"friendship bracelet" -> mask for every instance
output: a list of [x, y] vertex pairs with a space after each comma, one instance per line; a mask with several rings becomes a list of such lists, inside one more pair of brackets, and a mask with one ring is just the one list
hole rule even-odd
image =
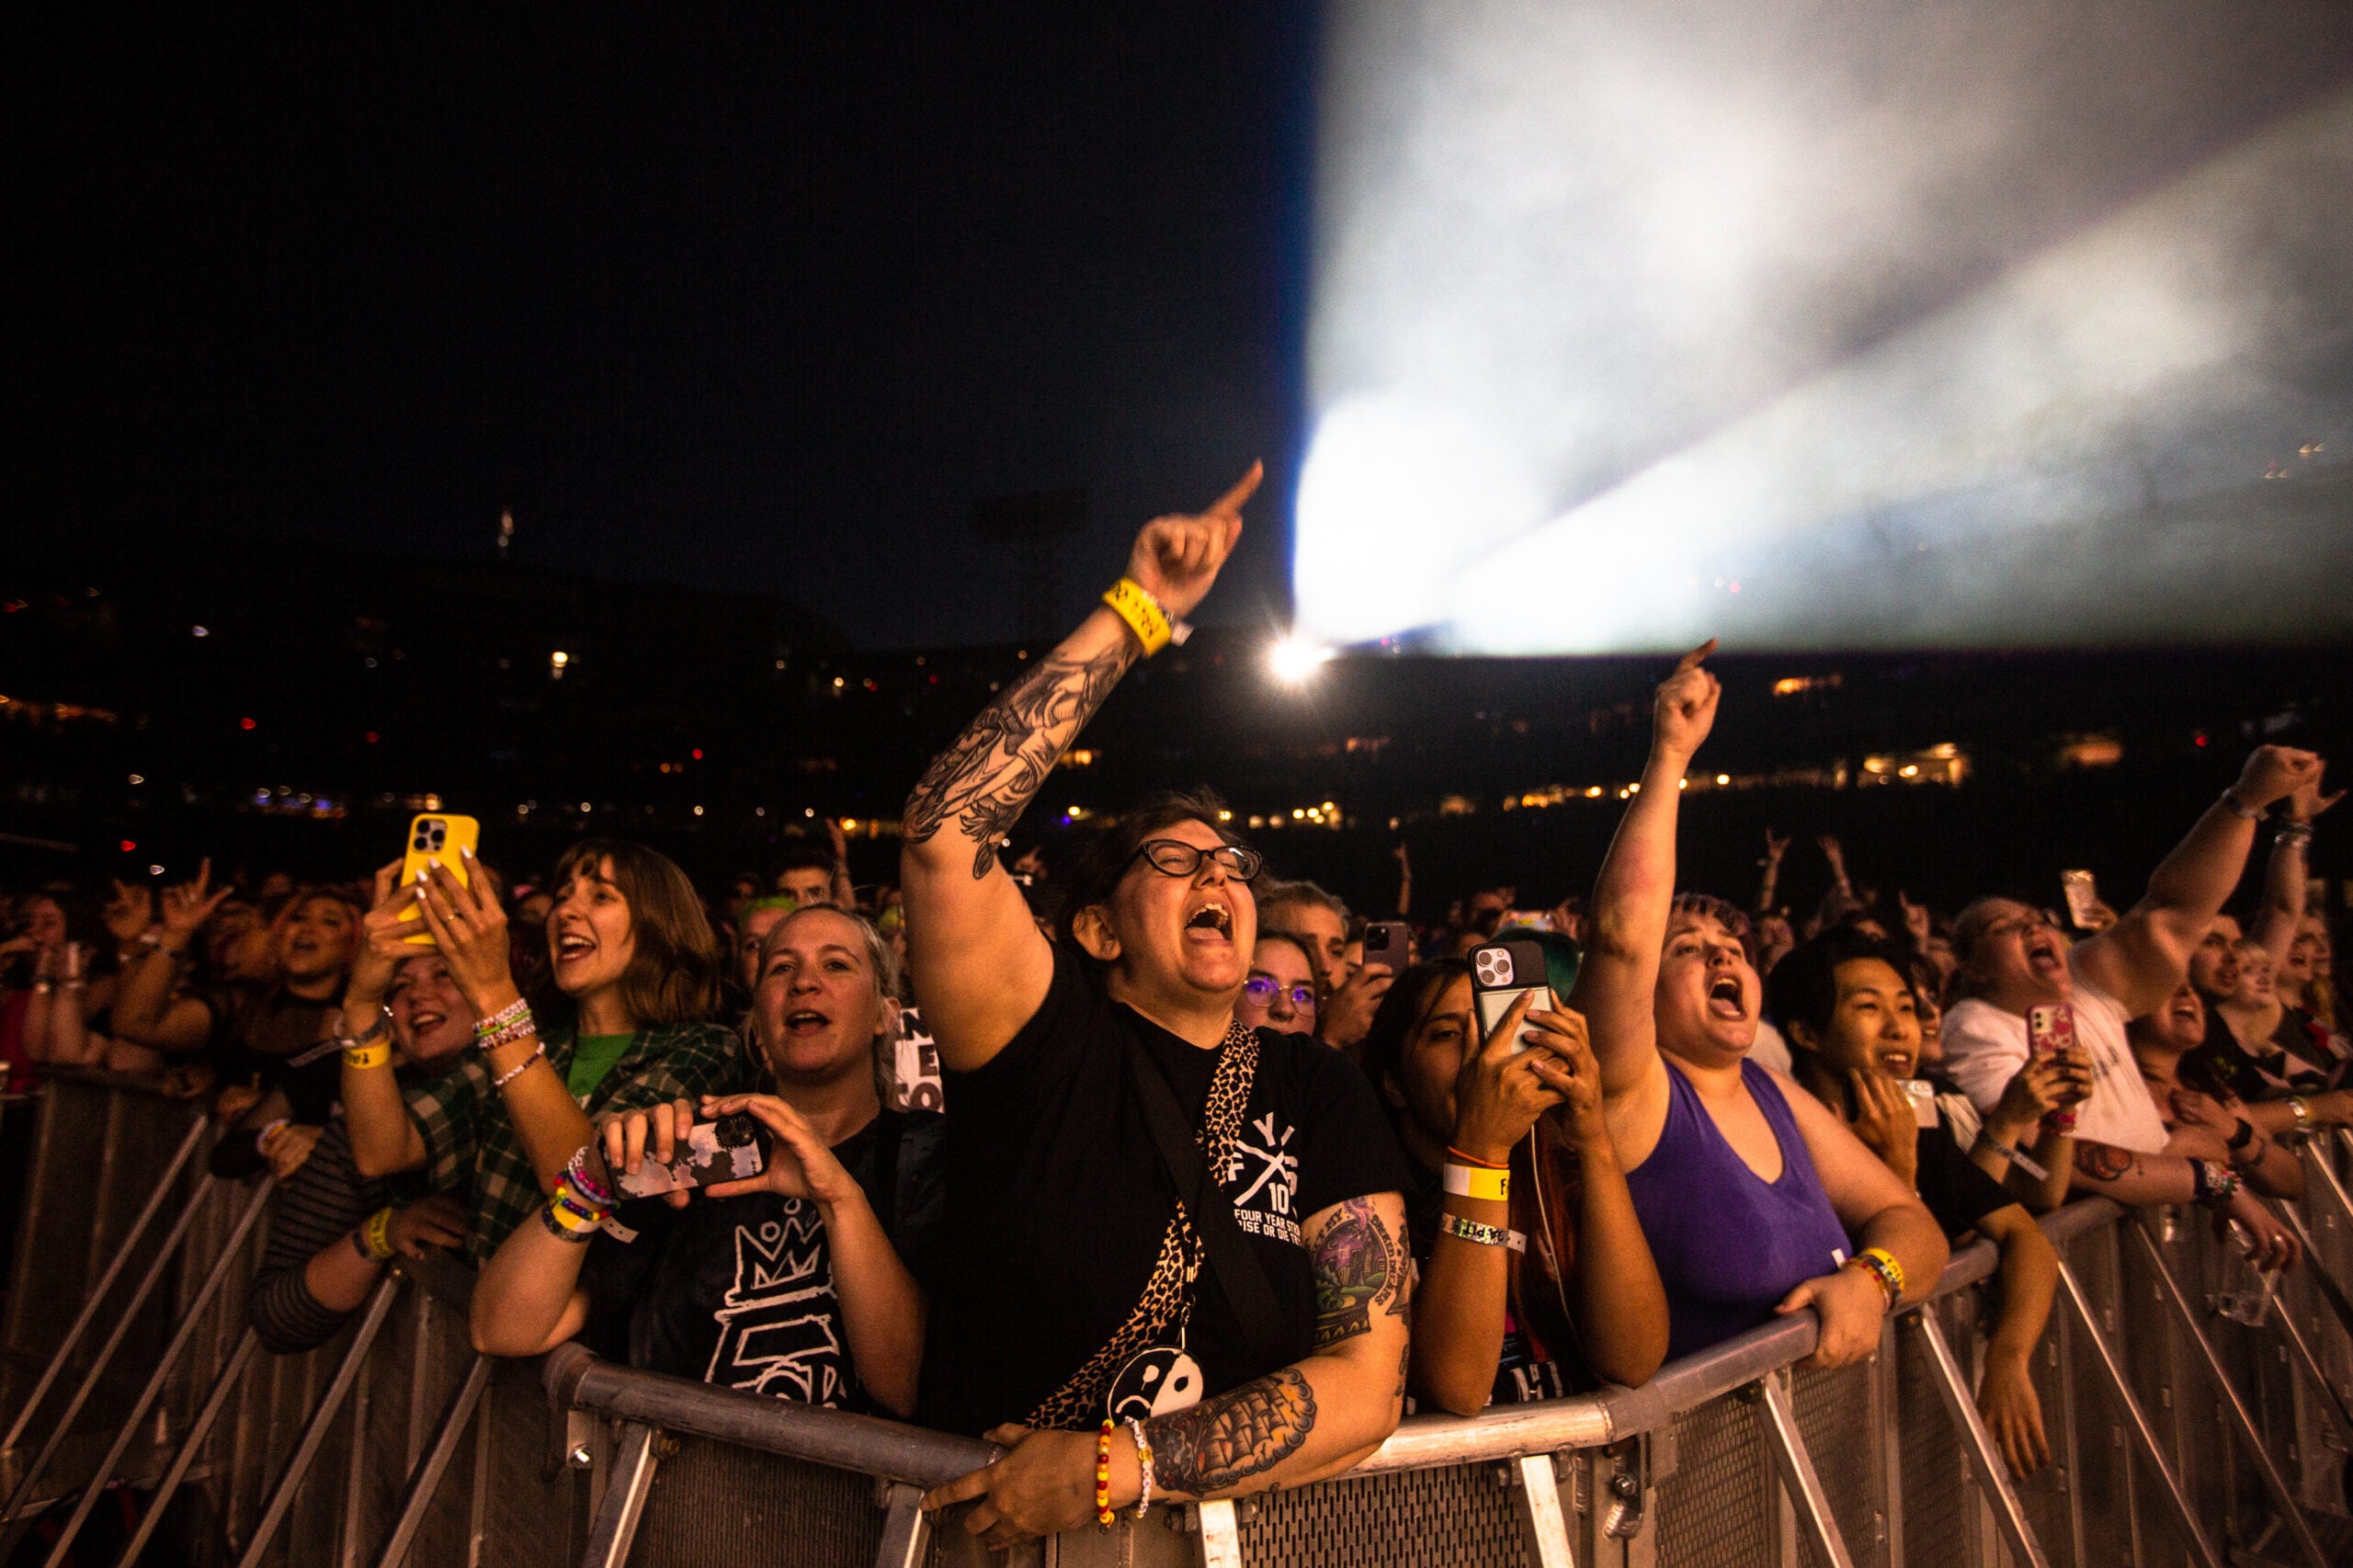
[[533, 1062], [543, 1057], [545, 1053], [544, 1043], [536, 1045], [532, 1053], [515, 1065], [494, 1078], [491, 1086], [494, 1091], [501, 1090], [531, 1065]]
[[487, 1017], [478, 1019], [474, 1025], [474, 1031], [478, 1041], [529, 1013], [528, 1001], [518, 996], [517, 1000]]
[[1472, 1156], [1449, 1144], [1445, 1152], [1457, 1162], [1473, 1167], [1488, 1169], [1507, 1169], [1506, 1165]]
[[517, 1003], [517, 1007], [505, 1010], [499, 1015], [495, 1023], [488, 1030], [477, 1024], [475, 1042], [477, 1048], [486, 1052], [536, 1034], [536, 1019], [528, 1006]]
[[1154, 1461], [1153, 1449], [1141, 1419], [1130, 1417], [1127, 1423], [1131, 1432], [1141, 1471], [1141, 1495], [1132, 1516], [1140, 1521], [1146, 1517], [1154, 1487]]
[[1101, 601], [1111, 608], [1139, 639], [1147, 659], [1154, 655], [1172, 642], [1174, 631], [1171, 619], [1154, 597], [1133, 579], [1123, 576], [1103, 594]]
[[1507, 1171], [1490, 1167], [1470, 1166], [1449, 1162], [1442, 1169], [1443, 1190], [1446, 1194], [1469, 1198], [1479, 1200], [1502, 1202], [1508, 1201], [1509, 1176]]
[[540, 1210], [540, 1215], [542, 1225], [554, 1238], [571, 1244], [586, 1244], [594, 1239], [597, 1227], [575, 1219], [570, 1214], [551, 1202]]
[[1114, 1515], [1109, 1503], [1110, 1479], [1110, 1451], [1116, 1426], [1114, 1420], [1107, 1416], [1101, 1423], [1097, 1444], [1096, 1484], [1095, 1491], [1097, 1520], [1099, 1529], [1108, 1531], [1114, 1521]]
[[1439, 1227], [1442, 1233], [1477, 1245], [1505, 1247], [1515, 1253], [1525, 1253], [1528, 1240], [1524, 1233], [1504, 1227], [1486, 1224], [1449, 1213], [1441, 1214]]
[[1900, 1262], [1885, 1247], [1867, 1247], [1848, 1260], [1849, 1264], [1862, 1267], [1881, 1286], [1886, 1297], [1886, 1310], [1893, 1311], [1902, 1299], [1905, 1285], [1905, 1277]]
[[569, 1180], [575, 1189], [590, 1199], [609, 1206], [613, 1201], [612, 1192], [588, 1172], [588, 1147], [584, 1145], [574, 1153], [562, 1175], [562, 1179]]
[[2193, 1158], [2190, 1162], [2193, 1177], [2192, 1204], [2211, 1208], [2221, 1208], [2232, 1201], [2240, 1190], [2241, 1177], [2236, 1171], [2217, 1162]]

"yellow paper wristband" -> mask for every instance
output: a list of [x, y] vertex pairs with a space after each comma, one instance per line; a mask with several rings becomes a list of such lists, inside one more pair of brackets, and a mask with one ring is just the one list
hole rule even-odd
[[1167, 646], [1173, 635], [1170, 619], [1151, 593], [1130, 578], [1122, 577], [1102, 595], [1102, 602], [1111, 608], [1139, 638], [1147, 659]]
[[390, 1062], [391, 1048], [388, 1041], [380, 1040], [376, 1042], [347, 1047], [341, 1052], [344, 1065], [358, 1069], [366, 1069], [381, 1066]]
[[1447, 1194], [1487, 1201], [1504, 1202], [1508, 1200], [1509, 1172], [1503, 1170], [1471, 1166], [1449, 1162], [1444, 1165], [1442, 1173], [1444, 1190]]
[[371, 1258], [380, 1262], [391, 1259], [394, 1255], [394, 1249], [389, 1238], [389, 1225], [394, 1210], [387, 1206], [376, 1211], [366, 1222], [364, 1233], [368, 1250]]

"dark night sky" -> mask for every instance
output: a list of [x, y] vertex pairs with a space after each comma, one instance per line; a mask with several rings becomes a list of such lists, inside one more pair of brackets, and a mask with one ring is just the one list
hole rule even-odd
[[1135, 522], [1212, 498], [1255, 454], [1268, 458], [1271, 482], [1213, 619], [1258, 616], [1283, 603], [1289, 488], [1298, 454], [1316, 21], [1312, 5], [1218, 6], [699, 11], [606, 5], [534, 11], [176, 11], [140, 19], [61, 7], [18, 42], [21, 212], [16, 253], [12, 514], [77, 543], [172, 549], [194, 532], [293, 542], [320, 535], [401, 554], [485, 554], [502, 506], [516, 510], [522, 560], [598, 575], [778, 592], [808, 605], [868, 645], [1002, 641], [1015, 632], [1010, 567], [966, 535], [975, 496], [1086, 484], [1094, 523], [1068, 557], [1065, 608], [1115, 566]]

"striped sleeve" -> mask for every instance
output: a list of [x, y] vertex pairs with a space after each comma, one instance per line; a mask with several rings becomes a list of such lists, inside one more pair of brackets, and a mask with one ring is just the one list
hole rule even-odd
[[306, 1162], [277, 1193], [265, 1249], [248, 1297], [248, 1320], [266, 1346], [280, 1354], [308, 1350], [332, 1338], [350, 1314], [324, 1306], [307, 1290], [304, 1274], [308, 1261], [330, 1244], [349, 1244], [346, 1239], [385, 1198], [378, 1185], [367, 1182], [358, 1172], [343, 1121], [338, 1117], [326, 1127]]

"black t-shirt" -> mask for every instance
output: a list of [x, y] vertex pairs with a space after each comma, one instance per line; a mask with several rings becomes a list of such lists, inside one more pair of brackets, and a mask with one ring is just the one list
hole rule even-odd
[[[651, 1198], [624, 1204], [620, 1221], [640, 1233], [632, 1244], [597, 1234], [581, 1278], [590, 1298], [589, 1344], [633, 1367], [816, 1405], [870, 1412], [842, 1327], [821, 1210], [813, 1202], [761, 1192], [724, 1199], [696, 1194], [682, 1210]], [[929, 1292], [943, 1208], [940, 1116], [886, 1111], [832, 1152], [860, 1186], [902, 1261]]]
[[283, 1089], [290, 1102], [291, 1120], [323, 1126], [340, 1094], [340, 1057], [332, 1051], [301, 1068], [289, 1066], [290, 1060], [334, 1036], [342, 1007], [341, 986], [326, 1000], [302, 999], [277, 985], [239, 984], [219, 987], [203, 995], [212, 1018], [209, 1046], [223, 1083], [258, 1082], [262, 1089]]
[[[1181, 1108], [1197, 1127], [1225, 1047], [1202, 1051], [1111, 1000], [1072, 955], [1057, 948], [1052, 984], [1036, 1014], [997, 1057], [973, 1073], [946, 1073], [948, 1213], [941, 1269], [956, 1285], [935, 1299], [921, 1382], [920, 1419], [939, 1430], [972, 1434], [1029, 1416], [1114, 1336], [1149, 1282], [1176, 1199], [1148, 1129], [1116, 1030], [1129, 1033], [1166, 1075]], [[1312, 1267], [1301, 1228], [1314, 1212], [1356, 1196], [1408, 1189], [1413, 1178], [1368, 1081], [1346, 1057], [1305, 1037], [1259, 1031], [1256, 1067], [1232, 1162], [1211, 1173], [1233, 1201], [1246, 1244], [1256, 1248], [1279, 1305], [1284, 1354], [1273, 1366], [1255, 1363], [1221, 1290], [1200, 1279], [1162, 1341], [1126, 1361], [1095, 1419], [1176, 1409], [1310, 1355], [1313, 1318]]]
[[1985, 1216], [2018, 1201], [1969, 1158], [1954, 1137], [1951, 1125], [1940, 1108], [1938, 1127], [1921, 1129], [1916, 1142], [1916, 1190], [1923, 1203], [1949, 1241], [1975, 1228]]

